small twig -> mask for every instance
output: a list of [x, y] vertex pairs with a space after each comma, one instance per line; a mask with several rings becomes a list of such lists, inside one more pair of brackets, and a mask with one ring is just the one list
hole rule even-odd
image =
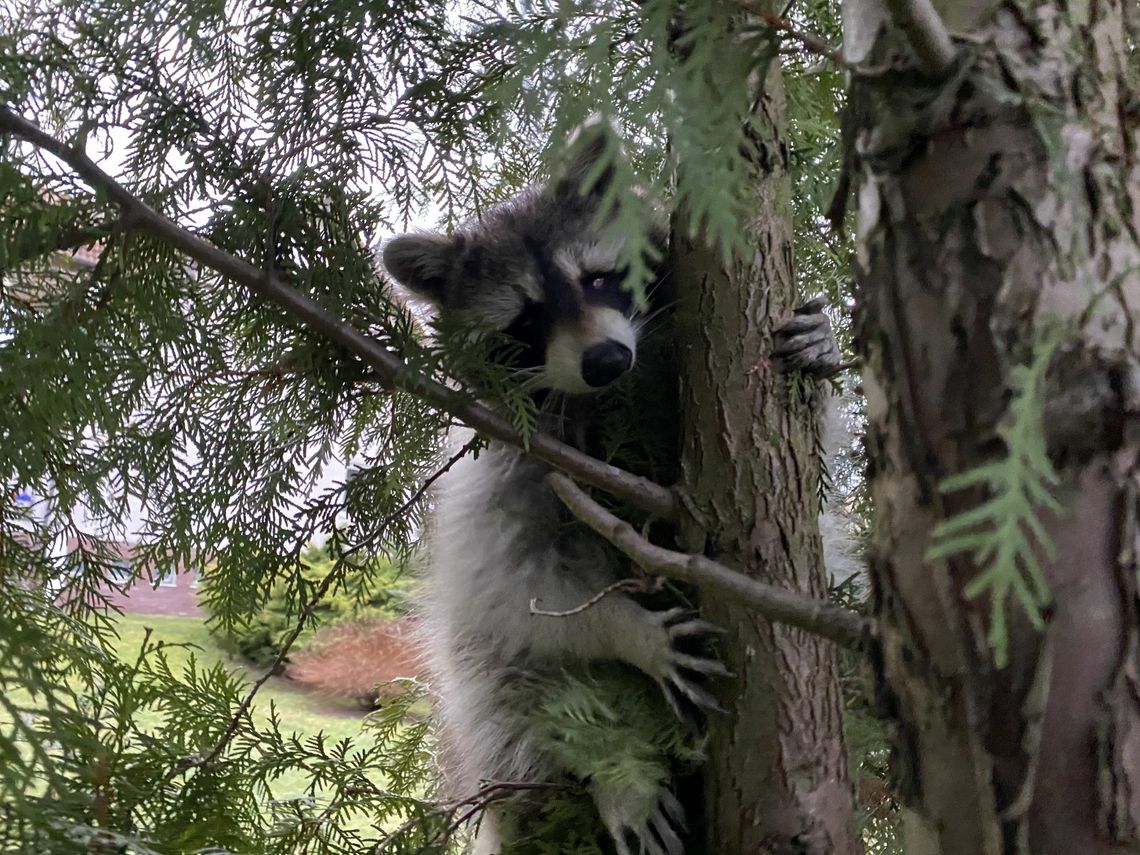
[[631, 525], [615, 516], [595, 501], [566, 475], [555, 472], [547, 476], [548, 483], [571, 513], [643, 568], [658, 575], [691, 583], [730, 595], [770, 620], [794, 626], [847, 647], [857, 649], [865, 649], [876, 635], [874, 622], [850, 610], [798, 593], [760, 582], [701, 555], [679, 553], [655, 545], [644, 539]]
[[228, 369], [205, 373], [188, 381], [175, 391], [180, 397], [187, 399], [199, 389], [204, 384], [220, 380], [236, 380], [257, 378], [268, 379], [281, 379], [288, 375], [300, 373], [300, 369], [288, 369], [281, 363], [266, 368], [245, 370]]
[[919, 60], [923, 71], [932, 78], [944, 77], [956, 58], [957, 53], [946, 27], [929, 0], [884, 0], [893, 21], [904, 34]]
[[859, 67], [845, 58], [840, 50], [831, 46], [818, 36], [799, 30], [784, 17], [760, 9], [748, 0], [739, 0], [739, 5], [747, 11], [754, 15], [768, 27], [786, 34], [799, 43], [809, 52], [825, 58], [840, 67], [859, 72]]
[[469, 807], [464, 813], [453, 819], [446, 832], [447, 837], [494, 802], [510, 799], [520, 792], [526, 792], [535, 790], [566, 789], [571, 785], [555, 782], [491, 782], [484, 786], [476, 796], [460, 801], [452, 809], [452, 813], [465, 806]]
[[566, 611], [551, 611], [538, 608], [538, 598], [532, 598], [529, 603], [529, 612], [534, 615], [559, 618], [572, 616], [583, 612], [595, 605], [608, 595], [617, 592], [627, 592], [632, 593], [643, 592], [647, 590], [646, 579], [626, 578], [608, 585], [580, 605]]
[[420, 486], [394, 515], [398, 515], [409, 509], [422, 498], [425, 493], [433, 484], [479, 444], [481, 436], [475, 435], [426, 480]]
[[[425, 842], [430, 844], [442, 837], [449, 837], [457, 829], [491, 804], [514, 797], [517, 793], [534, 790], [567, 789], [567, 784], [547, 782], [490, 782], [481, 788], [477, 794], [448, 803], [442, 803], [436, 807], [435, 812], [440, 815], [451, 814], [453, 818], [445, 829], [433, 839]], [[400, 836], [423, 821], [423, 816], [413, 816], [375, 845], [370, 851], [373, 855], [387, 850], [390, 843], [398, 841]], [[468, 808], [462, 815], [455, 816], [462, 808]]]
[[361, 133], [393, 122], [394, 113], [375, 113], [359, 121], [338, 125], [334, 127], [315, 139], [296, 144], [281, 154], [274, 155], [275, 159], [284, 162], [305, 153], [305, 150], [335, 141], [340, 137], [348, 134]]
[[[429, 488], [461, 459], [473, 450], [480, 440], [479, 436], [475, 435], [438, 469], [422, 483], [418, 489], [395, 511], [389, 515], [381, 525], [383, 529], [394, 519], [411, 509], [426, 493]], [[344, 551], [339, 556], [341, 560], [356, 553], [370, 541], [364, 540]]]

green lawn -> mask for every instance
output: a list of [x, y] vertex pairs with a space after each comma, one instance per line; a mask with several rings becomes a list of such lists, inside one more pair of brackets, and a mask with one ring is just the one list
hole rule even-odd
[[[200, 666], [209, 667], [221, 662], [230, 669], [242, 672], [250, 682], [260, 677], [260, 672], [231, 657], [217, 647], [203, 621], [195, 618], [139, 615], [128, 614], [121, 617], [118, 623], [124, 658], [131, 658], [141, 646], [147, 627], [152, 630], [152, 640], [173, 644], [184, 644], [192, 647], [173, 648], [166, 651], [172, 670], [177, 674], [193, 653]], [[350, 702], [340, 702], [321, 697], [297, 688], [287, 678], [273, 677], [258, 691], [254, 706], [255, 714], [267, 715], [270, 700], [275, 703], [285, 729], [294, 729], [306, 733], [314, 733], [320, 730], [335, 738], [359, 734], [363, 712]]]
[[[173, 674], [180, 675], [193, 654], [200, 669], [222, 663], [229, 670], [239, 672], [249, 684], [261, 674], [227, 655], [216, 646], [203, 621], [195, 618], [127, 614], [119, 618], [120, 643], [116, 645], [116, 653], [125, 661], [133, 662], [137, 657], [149, 627], [152, 641], [174, 646], [165, 648], [164, 652]], [[273, 677], [262, 686], [255, 697], [252, 712], [255, 721], [266, 721], [272, 702], [284, 733], [297, 732], [302, 739], [322, 731], [331, 743], [342, 738], [361, 736], [364, 713], [349, 702], [339, 702], [300, 690], [283, 677]], [[286, 772], [271, 782], [274, 797], [280, 799], [304, 795], [306, 779], [303, 772]], [[153, 722], [156, 729], [160, 722], [160, 712], [143, 710], [136, 715], [136, 722], [143, 731]], [[31, 695], [21, 689], [9, 690], [9, 700], [23, 706], [31, 706]], [[0, 710], [0, 728], [11, 722], [5, 711]]]
[[[331, 741], [360, 735], [363, 713], [349, 702], [342, 703], [297, 689], [285, 678], [273, 677], [257, 692], [252, 709], [255, 721], [267, 719], [271, 702], [275, 708], [284, 732], [297, 731], [303, 738], [322, 731]], [[250, 683], [261, 675], [232, 658], [216, 646], [203, 621], [195, 618], [126, 614], [119, 619], [120, 644], [118, 650], [124, 660], [133, 660], [141, 646], [147, 629], [151, 629], [151, 640], [186, 647], [167, 648], [165, 652], [173, 673], [179, 674], [192, 654], [202, 668], [221, 662], [230, 669], [242, 672]], [[285, 798], [302, 795], [304, 787], [304, 775], [287, 773], [273, 782], [274, 797]]]

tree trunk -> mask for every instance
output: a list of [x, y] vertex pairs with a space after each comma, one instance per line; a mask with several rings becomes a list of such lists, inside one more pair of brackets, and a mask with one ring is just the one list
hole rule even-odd
[[[677, 317], [681, 383], [683, 481], [710, 534], [707, 542], [694, 547], [757, 578], [822, 599], [828, 595], [818, 527], [818, 474], [812, 408], [790, 400], [786, 378], [769, 361], [774, 326], [788, 319], [795, 302], [792, 250], [790, 182], [785, 164], [783, 88], [778, 69], [773, 65], [756, 106], [765, 128], [756, 142], [756, 172], [750, 189], [751, 233], [755, 254], [725, 267], [719, 253], [687, 239], [683, 210], [675, 223], [672, 265], [679, 298]], [[720, 647], [727, 666], [737, 676], [724, 684], [721, 697], [730, 714], [713, 721], [706, 780], [709, 852], [721, 855], [796, 853], [803, 855], [845, 855], [863, 851], [853, 823], [853, 790], [848, 774], [835, 655], [830, 644], [788, 627], [775, 625], [724, 597], [703, 596], [704, 613], [730, 633]]]
[[[882, 27], [889, 3], [864, 0], [846, 5], [847, 57], [872, 71], [852, 85], [846, 144], [855, 156], [861, 332], [870, 425], [868, 447], [876, 519], [872, 576], [883, 641], [879, 675], [881, 708], [895, 720], [896, 766], [903, 798], [909, 805], [906, 855], [1076, 855], [1140, 851], [1140, 676], [1137, 565], [1140, 542], [1140, 374], [1140, 181], [1137, 89], [1127, 78], [1126, 0], [1095, 2], [944, 3], [950, 32], [969, 34], [940, 84], [898, 67], [900, 33]], [[1007, 600], [1008, 664], [1000, 666], [986, 639], [996, 617], [989, 596], [969, 596], [965, 589], [987, 565], [966, 552], [928, 561], [933, 527], [994, 495], [981, 488], [940, 493], [941, 479], [1005, 457], [1017, 443], [1010, 436], [1020, 372], [1058, 328], [1063, 331], [1045, 374], [1040, 436], [1059, 475], [1060, 514], [1035, 508], [1057, 550], [1052, 558], [1033, 537], [1051, 595], [1041, 632], [1016, 598]]]

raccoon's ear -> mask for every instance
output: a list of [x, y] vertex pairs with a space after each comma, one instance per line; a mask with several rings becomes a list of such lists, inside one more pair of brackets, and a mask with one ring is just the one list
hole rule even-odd
[[571, 136], [567, 145], [568, 160], [556, 172], [552, 188], [555, 196], [564, 203], [578, 204], [594, 202], [605, 193], [615, 177], [615, 162], [624, 156], [617, 133], [609, 121], [594, 116], [578, 127]]
[[461, 251], [461, 239], [431, 233], [410, 233], [395, 238], [388, 242], [383, 251], [383, 262], [386, 269], [398, 282], [412, 291], [418, 296], [437, 304], [444, 302], [448, 282]]

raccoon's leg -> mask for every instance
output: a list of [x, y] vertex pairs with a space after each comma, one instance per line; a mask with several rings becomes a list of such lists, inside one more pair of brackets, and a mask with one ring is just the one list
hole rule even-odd
[[[623, 594], [611, 594], [578, 612], [574, 610], [597, 592], [575, 585], [552, 600], [570, 612], [559, 616], [531, 615], [530, 654], [557, 660], [567, 655], [584, 660], [616, 659], [632, 665], [650, 676], [658, 683], [671, 707], [680, 718], [686, 718], [677, 697], [681, 696], [700, 708], [720, 711], [720, 706], [694, 675], [725, 677], [732, 676], [716, 658], [686, 652], [680, 648], [683, 640], [711, 636], [723, 632], [719, 628], [699, 618], [696, 613], [680, 608], [663, 611], [650, 611]], [[550, 608], [544, 597], [543, 608]]]
[[660, 687], [665, 698], [679, 719], [689, 719], [678, 700], [678, 694], [699, 708], [723, 713], [724, 711], [713, 696], [692, 675], [699, 675], [728, 678], [733, 676], [717, 658], [684, 652], [678, 645], [682, 640], [723, 634], [723, 629], [699, 618], [697, 613], [681, 607], [659, 612], [644, 610], [647, 619], [644, 633], [623, 659], [653, 678]]
[[802, 371], [818, 377], [829, 377], [839, 372], [842, 368], [841, 354], [829, 320], [823, 311], [827, 301], [815, 299], [794, 310], [794, 318], [775, 331], [777, 345], [772, 353], [786, 369]]

